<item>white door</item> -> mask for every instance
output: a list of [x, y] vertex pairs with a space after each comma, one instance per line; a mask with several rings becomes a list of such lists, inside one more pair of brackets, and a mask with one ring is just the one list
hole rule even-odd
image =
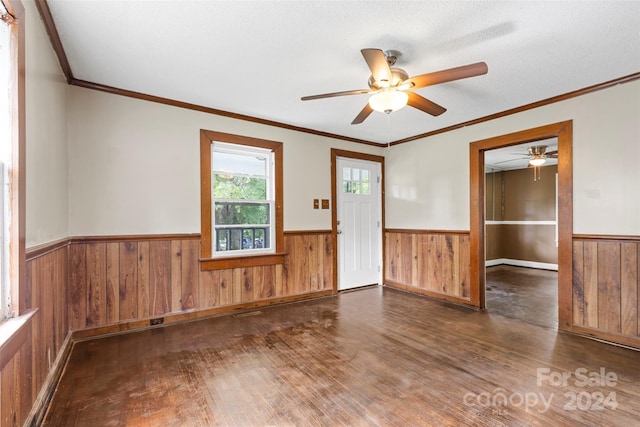
[[338, 289], [343, 290], [368, 285], [381, 283], [381, 243], [382, 239], [381, 216], [381, 163], [354, 159], [338, 157], [336, 166], [338, 238]]

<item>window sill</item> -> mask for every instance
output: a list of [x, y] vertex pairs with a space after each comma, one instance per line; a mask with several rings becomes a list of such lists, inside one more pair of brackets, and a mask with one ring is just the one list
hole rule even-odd
[[38, 310], [30, 310], [24, 314], [7, 320], [0, 323], [0, 370], [6, 365], [21, 348], [28, 337], [28, 332], [31, 320], [37, 311]]
[[244, 256], [209, 259], [200, 259], [200, 271], [206, 271], [228, 269], [248, 267], [267, 266], [271, 265], [284, 264], [286, 253], [272, 253], [274, 254], [256, 255]]

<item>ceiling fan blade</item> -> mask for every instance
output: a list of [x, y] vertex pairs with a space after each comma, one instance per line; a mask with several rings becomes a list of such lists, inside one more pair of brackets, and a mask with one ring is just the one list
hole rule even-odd
[[558, 151], [556, 150], [554, 151], [552, 151], [545, 153], [545, 156], [548, 158], [558, 158]]
[[438, 116], [446, 111], [446, 108], [443, 107], [413, 92], [407, 91], [409, 97], [407, 103], [411, 106], [434, 116]]
[[305, 101], [326, 98], [342, 96], [364, 94], [374, 92], [370, 89], [362, 89], [358, 90], [354, 90], [337, 92], [321, 94], [301, 97], [301, 100]]
[[415, 76], [408, 79], [407, 82], [412, 83], [414, 88], [419, 88], [457, 80], [476, 76], [486, 74], [488, 71], [488, 66], [484, 61], [472, 64], [453, 68], [436, 72]]
[[362, 49], [361, 52], [371, 71], [373, 78], [376, 82], [385, 82], [391, 83], [393, 79], [393, 76], [389, 65], [383, 51], [379, 49]]
[[373, 110], [368, 103], [367, 103], [363, 109], [361, 111], [355, 118], [351, 123], [353, 125], [362, 123], [373, 111]]
[[499, 164], [509, 162], [520, 160], [530, 159], [528, 158], [530, 157], [522, 157], [524, 158], [512, 159], [506, 160], [494, 163], [492, 164]]

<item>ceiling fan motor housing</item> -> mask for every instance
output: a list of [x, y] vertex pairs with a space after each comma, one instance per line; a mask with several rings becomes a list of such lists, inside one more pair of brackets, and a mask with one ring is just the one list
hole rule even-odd
[[391, 67], [392, 78], [392, 82], [380, 81], [376, 81], [372, 75], [370, 75], [368, 82], [369, 87], [374, 90], [378, 90], [383, 88], [392, 87], [396, 87], [409, 78], [408, 73], [404, 70], [399, 68]]
[[546, 145], [543, 145], [539, 146], [532, 146], [528, 147], [528, 154], [534, 158], [537, 159], [546, 157], [545, 154], [547, 146]]

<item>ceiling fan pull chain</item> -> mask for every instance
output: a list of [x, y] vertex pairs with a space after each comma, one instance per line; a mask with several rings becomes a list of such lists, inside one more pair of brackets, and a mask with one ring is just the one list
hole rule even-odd
[[391, 150], [390, 149], [391, 135], [391, 123], [390, 125], [391, 119], [391, 115], [387, 113], [387, 151]]

